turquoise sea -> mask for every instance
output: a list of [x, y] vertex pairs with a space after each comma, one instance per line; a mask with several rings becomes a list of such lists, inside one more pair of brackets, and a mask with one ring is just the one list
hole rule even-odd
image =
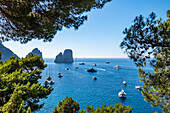
[[[52, 113], [53, 109], [57, 106], [58, 102], [62, 100], [67, 96], [71, 97], [70, 96], [80, 104], [80, 109], [86, 109], [87, 104], [88, 105], [92, 105], [97, 108], [97, 107], [102, 105], [103, 104], [107, 105], [108, 106], [109, 104], [113, 105], [116, 103], [122, 103], [126, 105], [130, 105], [133, 109], [133, 113], [151, 113], [155, 111], [160, 112], [158, 113], [162, 112], [160, 108], [156, 107], [151, 107], [151, 103], [148, 103], [145, 101], [143, 96], [139, 90], [135, 89], [135, 85], [139, 79], [137, 74], [138, 68], [134, 64], [132, 60], [128, 59], [124, 59], [112, 58], [113, 59], [105, 58], [77, 58], [75, 63], [69, 64], [60, 64], [54, 63], [54, 59], [45, 59], [45, 64], [49, 65], [43, 70], [42, 75], [42, 79], [39, 80], [40, 83], [43, 84], [49, 74], [45, 73], [49, 73], [49, 69], [51, 70], [50, 73], [53, 79], [52, 80], [56, 82], [52, 86], [54, 89], [47, 99], [42, 99], [41, 102], [45, 102], [43, 108], [37, 113]], [[127, 86], [124, 86], [123, 88], [127, 94], [127, 98], [123, 100], [122, 99], [118, 97], [118, 93], [121, 91], [122, 83], [122, 78], [127, 82]], [[93, 68], [99, 71], [95, 73], [91, 73], [87, 72], [87, 69]], [[122, 69], [117, 70], [112, 67], [116, 65], [119, 65]], [[148, 66], [144, 70], [152, 72], [152, 67]], [[62, 72], [61, 73], [63, 77], [62, 78], [58, 78], [58, 72]], [[92, 80], [93, 76], [94, 76], [98, 77], [96, 81]], [[85, 63], [85, 65], [79, 65], [80, 61]], [[64, 69], [68, 67], [70, 69], [68, 72]], [[108, 64], [106, 64], [106, 60], [107, 61], [111, 62]], [[80, 68], [77, 69], [73, 68], [76, 66]], [[139, 85], [142, 85], [142, 82], [138, 82]], [[97, 66], [93, 66], [94, 62]]]

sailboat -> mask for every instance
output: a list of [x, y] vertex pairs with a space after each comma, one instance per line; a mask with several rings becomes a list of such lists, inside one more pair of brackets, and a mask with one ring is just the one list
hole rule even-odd
[[136, 82], [135, 88], [139, 90], [142, 90], [142, 86], [139, 86], [138, 83], [138, 78], [137, 80], [137, 84]]
[[[59, 67], [59, 73], [58, 73], [58, 76], [59, 78], [64, 77], [61, 75], [61, 66]], [[61, 65], [61, 64], [60, 64]]]
[[124, 90], [123, 89], [123, 82], [122, 84], [122, 88], [120, 92], [118, 94], [119, 98], [124, 98], [122, 99], [126, 98], [126, 94]]
[[[123, 84], [126, 85], [127, 85], [127, 82], [124, 80], [123, 80]], [[124, 77], [122, 78], [123, 79], [124, 79]], [[125, 76], [125, 74], [123, 75]]]
[[[76, 69], [78, 69], [78, 66], [75, 66], [75, 70]], [[75, 61], [75, 65], [76, 65], [76, 57], [74, 63]]]
[[49, 77], [48, 75], [47, 80], [49, 80], [49, 82], [52, 78], [50, 75], [50, 66], [49, 69]]

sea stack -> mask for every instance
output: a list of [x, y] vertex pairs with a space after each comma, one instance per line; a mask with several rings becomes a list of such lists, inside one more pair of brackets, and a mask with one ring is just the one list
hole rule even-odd
[[73, 53], [71, 49], [66, 49], [62, 55], [61, 51], [56, 57], [54, 61], [56, 63], [73, 63], [74, 62], [73, 59]]
[[29, 55], [26, 55], [26, 57], [30, 55], [31, 53], [37, 55], [41, 57], [42, 60], [42, 53], [39, 49], [38, 51], [38, 48], [36, 48], [32, 50], [33, 51], [27, 54]]
[[11, 51], [11, 50], [7, 48], [0, 42], [0, 52], [2, 52], [1, 56], [1, 60], [4, 62], [6, 60], [10, 59], [10, 57], [15, 56], [13, 57], [20, 58], [15, 54]]

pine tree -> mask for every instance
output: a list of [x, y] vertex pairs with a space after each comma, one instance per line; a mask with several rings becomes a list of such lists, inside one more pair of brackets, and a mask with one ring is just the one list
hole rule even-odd
[[54, 36], [57, 32], [62, 30], [63, 27], [69, 28], [74, 27], [72, 28], [78, 29], [80, 25], [82, 25], [87, 18], [87, 16], [82, 14], [84, 13], [82, 12], [87, 12], [93, 10], [91, 9], [95, 9], [102, 8], [103, 7], [105, 3], [106, 3], [112, 0], [71, 0], [73, 1], [67, 0], [0, 0], [0, 35], [0, 41], [6, 41], [10, 40], [19, 41], [22, 43], [25, 43], [32, 40], [33, 39], [43, 39], [43, 41], [51, 41]]
[[0, 101], [0, 112], [13, 112], [11, 113], [20, 112], [27, 112], [39, 110], [43, 105], [44, 104], [39, 104], [40, 99], [47, 98], [47, 97], [51, 92], [53, 90], [52, 87], [46, 86], [42, 86], [37, 80], [41, 78], [41, 74], [42, 70], [48, 65], [45, 65], [43, 60], [38, 56], [31, 54], [31, 55], [25, 58], [19, 59], [12, 57], [8, 60], [0, 63], [0, 96], [1, 94]]
[[[138, 72], [140, 76], [140, 80], [144, 83], [142, 93], [144, 96], [146, 101], [148, 102], [152, 102], [152, 106], [158, 106], [162, 108], [163, 112], [170, 112], [170, 99], [169, 101], [170, 95], [170, 67], [169, 69], [170, 63], [170, 19], [166, 20], [168, 21], [161, 22], [161, 19], [157, 20], [155, 14], [151, 13], [149, 17], [145, 21], [143, 16], [141, 14], [140, 16], [135, 18], [134, 21], [134, 25], [133, 25], [128, 29], [126, 28], [123, 33], [125, 34], [125, 37], [123, 41], [120, 46], [123, 50], [124, 49], [127, 54], [136, 64], [136, 65], [140, 67], [138, 71]], [[145, 70], [141, 67], [146, 66], [146, 65], [148, 61], [153, 68], [153, 73], [149, 72], [145, 72]], [[167, 13], [167, 17], [170, 18], [170, 10], [168, 10]]]

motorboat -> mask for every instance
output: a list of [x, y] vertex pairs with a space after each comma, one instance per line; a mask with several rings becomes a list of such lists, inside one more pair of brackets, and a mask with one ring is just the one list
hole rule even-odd
[[62, 77], [62, 76], [60, 72], [58, 74], [59, 79], [60, 78]]
[[122, 84], [127, 85], [127, 82], [125, 81], [122, 82], [124, 83]]
[[47, 80], [51, 80], [52, 78], [53, 77], [49, 76], [48, 75]]
[[97, 80], [97, 77], [95, 76], [94, 75], [93, 80]]
[[81, 62], [83, 63], [79, 63], [79, 65], [85, 65], [85, 63]]
[[126, 98], [126, 94], [124, 90], [122, 88], [121, 92], [118, 93], [119, 98]]
[[95, 64], [93, 64], [93, 66], [98, 66]]
[[121, 69], [121, 67], [117, 65], [112, 67], [116, 68], [114, 69]]
[[106, 64], [109, 64], [111, 62], [107, 61]]
[[78, 67], [75, 67], [75, 69], [78, 69]]
[[69, 70], [69, 68], [65, 68], [65, 70]]
[[54, 83], [53, 79], [52, 81], [51, 79], [49, 82], [50, 85], [53, 85]]
[[97, 72], [95, 69], [91, 68], [91, 69], [86, 70], [89, 72]]
[[142, 90], [142, 86], [137, 86], [139, 85], [135, 86], [136, 89]]

